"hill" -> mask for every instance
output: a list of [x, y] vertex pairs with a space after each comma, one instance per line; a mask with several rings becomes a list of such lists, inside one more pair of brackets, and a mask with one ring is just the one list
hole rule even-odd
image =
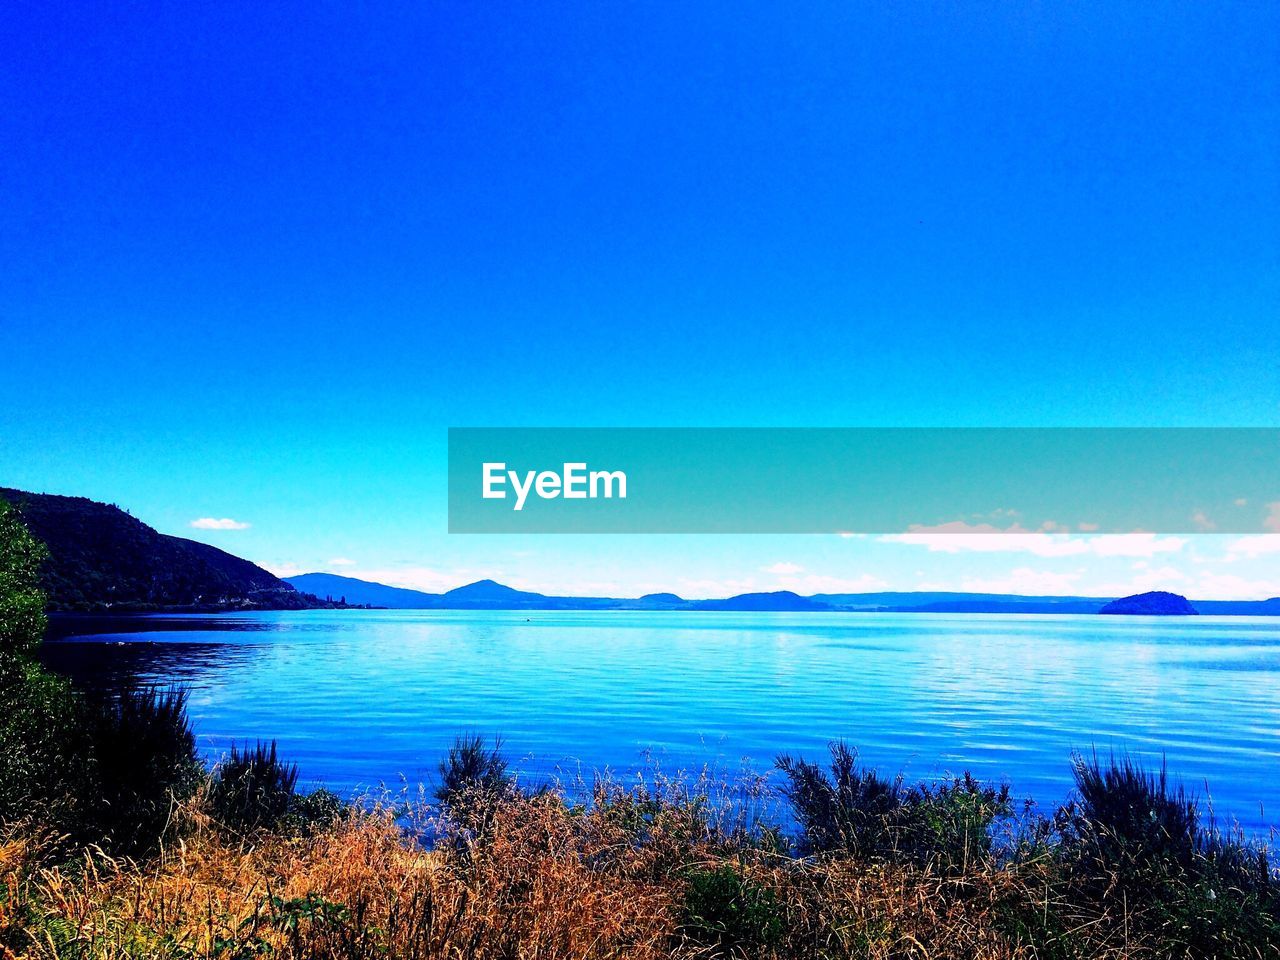
[[329, 597], [344, 597], [349, 602], [401, 609], [583, 610], [705, 610], [738, 611], [827, 611], [835, 609], [832, 605], [784, 591], [744, 594], [723, 599], [692, 601], [671, 593], [648, 594], [638, 599], [599, 597], [556, 596], [520, 590], [486, 579], [462, 586], [438, 595], [323, 573], [310, 573], [287, 578], [296, 587]]
[[638, 605], [648, 608], [661, 609], [688, 606], [688, 601], [673, 593], [667, 592], [645, 594], [637, 600]]
[[[672, 593], [652, 593], [636, 598], [554, 596], [520, 590], [486, 579], [438, 595], [325, 573], [311, 573], [287, 578], [294, 587], [323, 597], [344, 598], [350, 603], [400, 609], [588, 610], [745, 611], [820, 612], [824, 611], [998, 614], [1096, 614], [1113, 601], [1113, 597], [1045, 596], [952, 592], [878, 592], [858, 594], [816, 594], [807, 598], [788, 591], [744, 594], [721, 599], [689, 600]], [[1195, 601], [1195, 610], [1202, 614], [1244, 616], [1280, 616], [1280, 598], [1257, 601]]]
[[517, 605], [551, 599], [542, 594], [517, 590], [489, 579], [485, 579], [445, 592], [440, 599], [446, 604], [458, 604], [466, 606], [496, 606]]
[[327, 573], [308, 573], [285, 578], [286, 582], [299, 591], [334, 600], [342, 600], [351, 605], [363, 605], [391, 609], [421, 609], [439, 606], [440, 595]]
[[1280, 596], [1263, 600], [1194, 600], [1194, 606], [1201, 615], [1220, 616], [1280, 616]]
[[736, 611], [829, 611], [835, 609], [829, 604], [800, 596], [789, 590], [763, 593], [748, 593], [720, 600], [707, 600], [694, 603], [693, 608], [701, 610]]
[[1110, 615], [1136, 615], [1175, 616], [1196, 615], [1198, 611], [1184, 596], [1163, 591], [1153, 591], [1118, 599], [1106, 604], [1098, 613]]
[[140, 611], [155, 610], [298, 609], [324, 605], [252, 563], [203, 543], [162, 534], [115, 506], [84, 498], [32, 493], [0, 487], [0, 496], [14, 506], [32, 535], [44, 542], [50, 553], [42, 574], [42, 586], [48, 596], [48, 609], [55, 611]]

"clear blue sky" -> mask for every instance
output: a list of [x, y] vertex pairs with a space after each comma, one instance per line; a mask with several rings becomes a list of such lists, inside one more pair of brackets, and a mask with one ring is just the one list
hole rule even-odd
[[[938, 554], [913, 546], [795, 538], [481, 539], [444, 535], [444, 429], [450, 425], [1280, 425], [1280, 8], [1273, 3], [862, 4], [403, 4], [115, 4], [96, 7], [18, 2], [5, 11], [0, 77], [0, 483], [117, 501], [164, 531], [198, 536], [276, 568], [432, 571], [443, 580], [496, 573], [532, 586], [771, 583], [777, 563], [851, 579], [871, 575], [896, 585], [1010, 574], [1026, 557]], [[191, 531], [197, 517], [237, 518], [247, 530]], [[1280, 584], [1273, 553], [1251, 582]]]

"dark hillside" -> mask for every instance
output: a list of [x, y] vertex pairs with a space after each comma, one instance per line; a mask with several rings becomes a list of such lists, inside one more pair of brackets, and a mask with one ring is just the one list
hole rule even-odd
[[0, 496], [13, 503], [31, 533], [46, 544], [50, 553], [41, 577], [51, 610], [99, 611], [103, 610], [216, 609], [293, 609], [324, 605], [252, 563], [203, 543], [162, 534], [115, 506], [84, 498], [31, 493], [0, 487]]

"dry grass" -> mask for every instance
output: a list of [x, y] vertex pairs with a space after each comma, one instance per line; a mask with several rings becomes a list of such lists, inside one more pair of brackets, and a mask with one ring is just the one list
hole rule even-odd
[[232, 842], [213, 830], [200, 830], [146, 867], [89, 853], [81, 863], [50, 869], [38, 868], [38, 851], [17, 841], [4, 847], [3, 872], [9, 893], [3, 916], [11, 934], [26, 933], [25, 954], [34, 957], [225, 957], [267, 954], [283, 957], [662, 957], [675, 919], [672, 895], [655, 878], [657, 849], [644, 845], [632, 850], [599, 819], [576, 820], [552, 802], [523, 802], [519, 827], [508, 810], [495, 817], [492, 836], [482, 847], [457, 836], [432, 853], [408, 838], [387, 809], [357, 814], [311, 837], [258, 836], [257, 842]]
[[[428, 851], [387, 807], [352, 811], [346, 818], [310, 836], [233, 838], [197, 817], [188, 837], [145, 865], [91, 851], [71, 864], [45, 865], [40, 842], [15, 834], [0, 846], [0, 956], [43, 958], [418, 958], [436, 960], [743, 957], [982, 958], [1067, 957], [1131, 958], [1163, 956], [1160, 945], [1131, 933], [1124, 903], [1104, 903], [1093, 910], [1071, 907], [1049, 869], [1040, 870], [1033, 859], [1017, 866], [981, 863], [959, 876], [943, 877], [926, 868], [852, 862], [841, 858], [807, 860], [726, 842], [686, 805], [638, 803], [621, 796], [587, 810], [569, 808], [555, 796], [511, 797], [486, 813], [483, 842], [444, 821], [421, 825], [436, 831], [437, 844]], [[778, 918], [769, 942], [716, 941], [689, 928], [686, 903], [690, 875], [725, 868], [763, 898]], [[1039, 912], [1069, 926], [1050, 935], [1024, 936]]]

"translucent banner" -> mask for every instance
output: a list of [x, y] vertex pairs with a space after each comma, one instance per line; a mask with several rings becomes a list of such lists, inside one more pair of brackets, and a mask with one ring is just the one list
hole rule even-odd
[[742, 533], [1077, 532], [1100, 533], [1170, 532], [1280, 533], [1280, 430], [1245, 428], [990, 429], [582, 428], [454, 428], [449, 431], [449, 530], [455, 533]]

